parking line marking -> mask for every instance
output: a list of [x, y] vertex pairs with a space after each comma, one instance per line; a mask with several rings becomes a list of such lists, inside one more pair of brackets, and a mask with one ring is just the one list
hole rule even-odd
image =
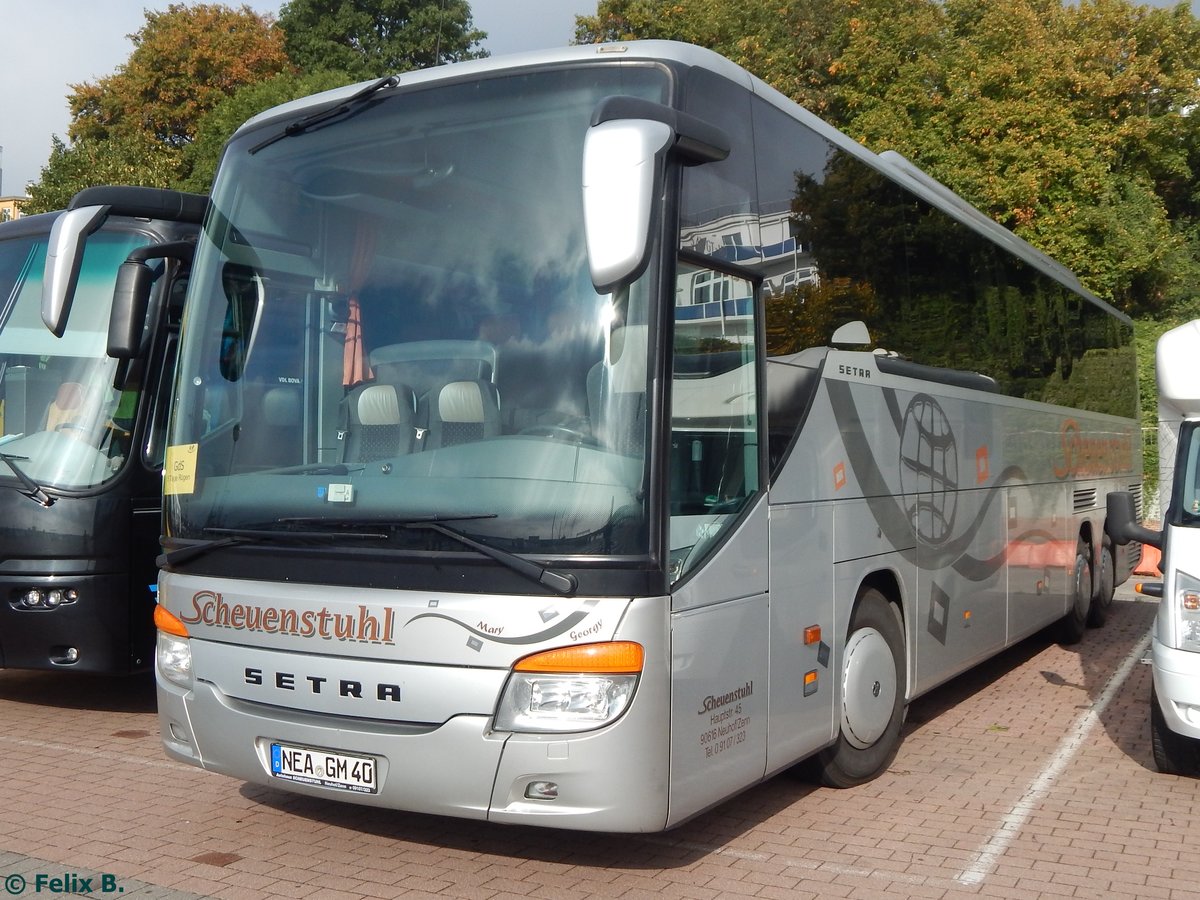
[[1093, 706], [1079, 717], [1068, 731], [1046, 766], [1004, 818], [1001, 823], [978, 852], [972, 864], [958, 875], [956, 881], [966, 885], [980, 885], [994, 870], [999, 860], [1048, 794], [1055, 782], [1099, 723], [1100, 717], [1114, 698], [1149, 646], [1151, 636], [1148, 632], [1131, 651], [1111, 678]]

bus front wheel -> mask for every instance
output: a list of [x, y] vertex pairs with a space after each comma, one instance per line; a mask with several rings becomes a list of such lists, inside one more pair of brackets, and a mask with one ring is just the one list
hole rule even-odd
[[887, 769], [898, 750], [905, 709], [905, 659], [903, 630], [899, 618], [883, 594], [874, 588], [865, 588], [859, 597], [849, 627], [842, 668], [840, 735], [835, 743], [819, 753], [815, 760], [817, 776], [823, 785], [844, 788], [866, 783]]
[[1150, 701], [1150, 725], [1153, 755], [1156, 767], [1161, 773], [1194, 777], [1200, 773], [1200, 756], [1196, 742], [1185, 736], [1176, 733], [1169, 728], [1160, 707], [1156, 692], [1152, 685]]

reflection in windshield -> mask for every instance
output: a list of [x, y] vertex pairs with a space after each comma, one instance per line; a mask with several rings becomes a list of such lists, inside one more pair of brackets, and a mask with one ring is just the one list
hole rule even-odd
[[[116, 474], [128, 456], [137, 398], [136, 391], [117, 391], [112, 387], [116, 362], [106, 354], [108, 320], [117, 268], [132, 250], [149, 242], [143, 235], [101, 233], [88, 240], [70, 320], [62, 338], [53, 337], [40, 318], [42, 278], [48, 234], [37, 234], [0, 242], [0, 298], [4, 306], [0, 322], [0, 362], [2, 398], [1, 451], [19, 461], [20, 471], [37, 485], [79, 489], [96, 486]], [[16, 478], [10, 469], [0, 469], [0, 477]]]
[[[199, 539], [211, 528], [237, 528], [271, 519], [461, 519], [454, 528], [491, 547], [518, 553], [647, 554], [644, 481], [647, 389], [651, 340], [646, 288], [641, 284], [615, 295], [597, 295], [588, 273], [581, 222], [582, 146], [592, 110], [601, 98], [616, 93], [663, 99], [665, 78], [655, 67], [544, 72], [401, 94], [385, 90], [354, 116], [288, 139], [264, 143], [265, 131], [250, 132], [232, 144], [213, 201], [222, 214], [211, 223], [194, 270], [166, 484], [171, 535]], [[456, 548], [444, 535], [425, 528], [379, 547]]]

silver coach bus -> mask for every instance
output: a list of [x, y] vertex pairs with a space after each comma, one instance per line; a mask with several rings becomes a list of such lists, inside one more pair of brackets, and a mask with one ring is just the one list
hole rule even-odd
[[1048, 624], [1070, 642], [1101, 622], [1132, 561], [1103, 536], [1106, 494], [1141, 487], [1132, 323], [1083, 289], [1075, 278], [895, 155], [876, 156], [725, 59], [690, 45], [650, 42], [586, 47], [442, 67], [300, 100], [254, 118], [229, 141], [193, 267], [166, 460], [157, 671], [162, 742], [171, 757], [256, 783], [377, 806], [498, 821], [612, 831], [664, 830], [803, 760], [826, 785], [856, 785], [884, 771], [896, 753], [908, 701]]

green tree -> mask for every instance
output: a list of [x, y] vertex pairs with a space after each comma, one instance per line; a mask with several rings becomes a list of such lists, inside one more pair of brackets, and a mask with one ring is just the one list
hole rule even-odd
[[716, 0], [601, 0], [595, 16], [577, 17], [577, 42], [661, 37], [703, 44], [731, 58], [875, 151], [894, 148], [997, 220], [1075, 271], [1091, 290], [1131, 313], [1195, 309], [1200, 252], [1200, 119], [1200, 26], [1185, 5], [1159, 10], [1123, 0], [810, 0], [748, 0], [735, 9]]
[[321, 71], [302, 75], [287, 72], [262, 82], [246, 85], [217, 105], [197, 123], [197, 138], [184, 151], [182, 168], [186, 172], [175, 185], [180, 189], [203, 193], [209, 191], [224, 144], [240, 126], [254, 115], [279, 104], [351, 83], [354, 79], [344, 72]]
[[271, 20], [244, 6], [237, 10], [217, 4], [186, 5], [174, 2], [164, 12], [146, 11], [146, 26], [130, 37], [135, 47], [127, 62], [113, 74], [93, 83], [74, 85], [69, 100], [73, 119], [68, 131], [70, 138], [105, 138], [112, 134], [146, 133], [168, 146], [180, 148], [195, 138], [197, 121], [218, 103], [244, 85], [265, 79], [291, 68], [283, 47], [283, 35], [272, 27]]
[[172, 187], [178, 177], [181, 160], [178, 152], [142, 134], [113, 136], [107, 139], [81, 138], [69, 146], [57, 136], [53, 136], [51, 154], [37, 182], [29, 186], [30, 199], [22, 206], [25, 213], [32, 214], [64, 208], [76, 192], [86, 187], [102, 184], [127, 184], [155, 187]]
[[193, 164], [185, 156], [185, 148], [197, 139], [200, 119], [240, 87], [292, 69], [283, 50], [283, 35], [272, 27], [272, 21], [244, 6], [237, 10], [215, 4], [172, 4], [164, 12], [146, 11], [146, 25], [130, 37], [135, 47], [129, 58], [116, 72], [95, 82], [74, 85], [68, 99], [73, 117], [68, 129], [69, 144], [55, 137], [51, 155], [38, 183], [31, 186], [30, 212], [63, 207], [78, 190], [98, 184], [111, 183], [174, 188], [188, 178]]
[[285, 33], [288, 56], [304, 71], [328, 69], [349, 73], [356, 81], [488, 55], [478, 46], [487, 34], [474, 28], [468, 0], [292, 0], [282, 6], [277, 25]]
[[747, 0], [735, 6], [715, 0], [600, 0], [595, 16], [576, 16], [576, 44], [643, 39], [676, 40], [707, 47], [738, 63], [811, 110], [830, 115], [830, 66], [846, 42], [848, 18], [860, 0]]
[[846, 119], [842, 126], [873, 149], [896, 148], [996, 219], [1074, 270], [1091, 290], [1131, 312], [1160, 307], [1185, 255], [1185, 240], [1173, 226], [1158, 186], [1190, 172], [1182, 150], [1183, 111], [1195, 98], [1196, 71], [1184, 76], [1180, 60], [1194, 43], [1181, 37], [1177, 12], [1146, 11], [1121, 0], [1091, 0], [1069, 7], [1056, 0], [950, 0], [930, 13], [932, 39], [919, 46], [908, 22], [899, 22], [887, 3], [865, 2], [847, 50], [836, 63]]

